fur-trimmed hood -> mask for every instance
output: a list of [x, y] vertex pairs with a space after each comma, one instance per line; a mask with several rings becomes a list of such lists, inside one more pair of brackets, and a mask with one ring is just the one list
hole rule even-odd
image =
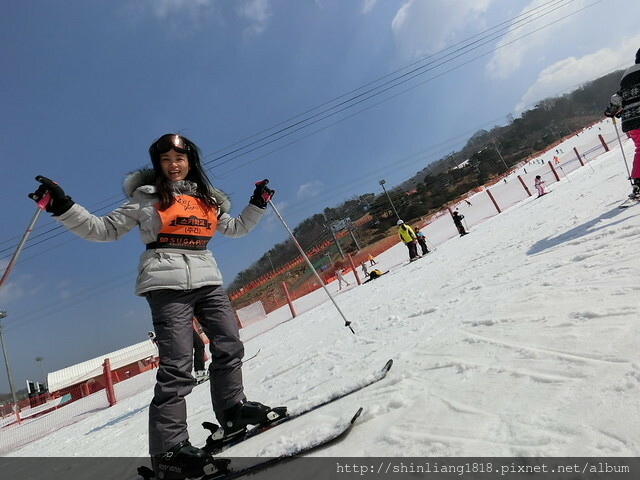
[[[155, 184], [156, 175], [154, 169], [145, 168], [130, 173], [126, 175], [123, 183], [123, 191], [128, 198], [152, 198], [157, 196], [157, 188]], [[227, 195], [222, 191], [210, 186], [210, 190], [211, 194], [218, 204], [220, 209], [220, 214], [229, 212], [231, 207], [231, 202]], [[187, 180], [176, 182], [177, 189], [182, 193], [195, 193], [195, 184]]]

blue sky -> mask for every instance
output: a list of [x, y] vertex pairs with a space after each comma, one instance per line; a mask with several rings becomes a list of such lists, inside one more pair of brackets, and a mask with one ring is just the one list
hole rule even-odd
[[[0, 247], [3, 268], [35, 210], [26, 195], [36, 187], [35, 175], [42, 174], [56, 180], [76, 202], [103, 214], [123, 202], [122, 179], [126, 173], [148, 164], [148, 144], [165, 132], [181, 132], [200, 147], [213, 184], [230, 195], [235, 215], [245, 206], [255, 181], [268, 177], [277, 192], [274, 200], [289, 226], [353, 196], [381, 190], [377, 180], [384, 178], [392, 187], [463, 144], [474, 131], [502, 124], [543, 98], [562, 94], [611, 71], [629, 66], [640, 43], [640, 4], [626, 0], [591, 1], [587, 0], [524, 1], [514, 0], [288, 0], [153, 0], [96, 2], [35, 0], [6, 4], [0, 23], [1, 92], [0, 141], [4, 152]], [[91, 244], [62, 231], [45, 213], [0, 294], [0, 308], [8, 313], [3, 329], [15, 387], [23, 388], [25, 378], [42, 378], [35, 357], [43, 355], [45, 371], [52, 371], [143, 340], [151, 326], [147, 303], [133, 294], [136, 265], [142, 246], [135, 231], [113, 244]], [[216, 236], [210, 244], [227, 282], [288, 235], [271, 212], [249, 236], [237, 240]], [[4, 368], [0, 374], [0, 391], [9, 391]]]

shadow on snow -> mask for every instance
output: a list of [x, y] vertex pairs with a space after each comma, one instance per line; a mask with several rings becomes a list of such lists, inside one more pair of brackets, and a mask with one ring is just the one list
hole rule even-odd
[[606, 220], [611, 220], [624, 211], [617, 206], [609, 211], [587, 222], [577, 226], [559, 235], [542, 239], [534, 243], [526, 253], [528, 255], [534, 255], [542, 252], [546, 250], [557, 246], [568, 241], [575, 240], [581, 237], [592, 234], [598, 231], [612, 226], [623, 221], [624, 219], [619, 220], [615, 222], [606, 222]]

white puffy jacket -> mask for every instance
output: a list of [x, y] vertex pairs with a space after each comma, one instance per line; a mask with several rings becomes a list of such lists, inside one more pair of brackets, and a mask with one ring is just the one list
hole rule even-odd
[[[158, 233], [162, 227], [160, 217], [153, 205], [158, 202], [154, 183], [155, 173], [150, 169], [143, 169], [127, 175], [124, 182], [124, 191], [129, 199], [126, 203], [104, 216], [99, 217], [91, 214], [83, 207], [76, 203], [67, 212], [54, 218], [75, 234], [87, 240], [100, 242], [117, 240], [138, 225], [142, 242], [146, 245], [156, 241]], [[222, 275], [211, 252], [206, 250], [162, 249], [144, 250], [139, 261], [135, 293], [142, 296], [148, 291], [160, 289], [191, 290], [205, 286], [222, 284]], [[213, 188], [212, 193], [218, 204], [218, 219], [216, 231], [228, 237], [240, 237], [252, 230], [265, 212], [265, 210], [251, 204], [247, 205], [238, 217], [234, 218], [229, 215], [230, 202], [227, 196], [219, 190]], [[195, 184], [188, 180], [174, 183], [176, 194], [195, 194]]]

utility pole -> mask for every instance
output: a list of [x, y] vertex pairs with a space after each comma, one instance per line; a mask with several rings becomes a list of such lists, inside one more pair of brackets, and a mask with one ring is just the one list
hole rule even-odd
[[331, 225], [330, 224], [329, 228], [334, 241], [343, 260], [345, 259], [345, 256], [343, 251], [333, 229]]
[[48, 391], [47, 384], [47, 380], [44, 373], [43, 365], [42, 360], [43, 362], [44, 358], [45, 357], [39, 356], [35, 358], [35, 361], [39, 362], [43, 380], [43, 384]]
[[326, 254], [323, 255], [328, 258], [333, 269], [335, 266], [330, 253], [326, 253]]
[[273, 274], [275, 275], [275, 269], [271, 259], [271, 252], [267, 252], [266, 254], [270, 263]]
[[335, 234], [334, 228], [333, 227], [333, 223], [328, 219], [326, 214], [323, 214], [324, 217], [326, 222], [324, 226], [329, 229], [333, 239], [336, 245], [342, 259], [344, 260], [345, 258], [344, 252], [343, 252], [339, 242]]
[[387, 197], [396, 216], [399, 221], [400, 219], [400, 217], [389, 195], [384, 186], [386, 182], [387, 181], [383, 179], [379, 181], [379, 183], [382, 187], [383, 190]]
[[355, 236], [354, 232], [353, 232], [355, 228], [352, 222], [350, 221], [347, 227], [347, 229], [356, 247], [358, 252], [361, 250], [361, 249]]
[[492, 143], [495, 150], [498, 154], [505, 167], [505, 168], [507, 171], [509, 167], [507, 165], [494, 139], [492, 142]]
[[18, 404], [11, 376], [9, 363], [5, 346], [1, 322], [1, 320], [7, 317], [7, 313], [4, 311], [0, 311], [0, 345], [1, 343], [4, 358], [6, 369], [8, 381], [14, 405], [14, 412], [18, 411]]

